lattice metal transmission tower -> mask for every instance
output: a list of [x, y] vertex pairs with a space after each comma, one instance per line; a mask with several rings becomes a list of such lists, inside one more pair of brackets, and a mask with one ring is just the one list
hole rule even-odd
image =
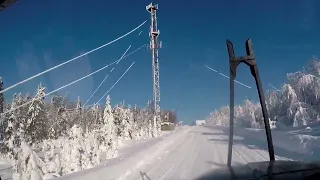
[[150, 48], [152, 51], [152, 59], [153, 79], [153, 95], [154, 115], [154, 126], [156, 133], [152, 136], [158, 136], [156, 135], [160, 130], [160, 95], [159, 76], [159, 72], [158, 53], [158, 49], [161, 48], [161, 42], [158, 42], [158, 37], [160, 33], [158, 29], [157, 28], [157, 19], [156, 12], [158, 9], [158, 5], [155, 5], [152, 3], [147, 6], [146, 5], [146, 9], [151, 15], [151, 23], [149, 35], [150, 39]]

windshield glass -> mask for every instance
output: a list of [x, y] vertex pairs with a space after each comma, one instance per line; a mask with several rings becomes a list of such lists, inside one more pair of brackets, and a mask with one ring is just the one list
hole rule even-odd
[[319, 33], [320, 1], [310, 0], [296, 2], [288, 1], [240, 1], [236, 0], [180, 2], [162, 1], [150, 3], [128, 0], [110, 1], [38, 1], [0, 0], [1, 37], [0, 110], [0, 179], [26, 180], [57, 179], [73, 180], [116, 179], [164, 179], [195, 179], [207, 173], [229, 173], [234, 166], [236, 176], [247, 174], [256, 177], [269, 166], [269, 161], [292, 167], [299, 162], [309, 163], [320, 160], [320, 58], [320, 38]]

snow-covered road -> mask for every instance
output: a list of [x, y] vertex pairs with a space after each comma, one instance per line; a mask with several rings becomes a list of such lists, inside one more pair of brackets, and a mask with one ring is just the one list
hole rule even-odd
[[[106, 165], [102, 164], [96, 167], [67, 175], [56, 179], [63, 180], [91, 180], [108, 179], [112, 180], [117, 179], [126, 180], [152, 180], [181, 179], [185, 180], [190, 179], [194, 179], [210, 171], [214, 171], [221, 167], [225, 166], [227, 161], [228, 141], [228, 127], [216, 126], [184, 126], [179, 128], [173, 133], [167, 134], [158, 138], [134, 142], [126, 145], [121, 149], [119, 157], [108, 161]], [[267, 145], [264, 130], [252, 129], [235, 128], [232, 165], [236, 165], [268, 160]], [[302, 160], [313, 159], [317, 156], [308, 156], [314, 146], [305, 146], [305, 143], [290, 133], [283, 131], [274, 131], [273, 136], [276, 159], [285, 160]]]
[[[182, 132], [183, 136], [179, 136], [171, 145], [166, 148], [163, 148], [158, 154], [141, 165], [128, 173], [121, 179], [140, 180], [153, 180], [157, 179], [161, 180], [172, 179], [184, 179], [182, 180], [190, 179], [194, 179], [204, 174], [205, 173], [226, 165], [228, 144], [228, 136], [221, 130], [217, 127], [192, 126]], [[268, 153], [264, 150], [259, 149], [253, 146], [249, 146], [245, 144], [235, 143], [233, 150], [233, 164], [245, 164], [249, 162], [268, 160]], [[277, 159], [285, 159], [287, 158], [282, 158], [277, 156]], [[235, 135], [235, 139], [240, 138]]]

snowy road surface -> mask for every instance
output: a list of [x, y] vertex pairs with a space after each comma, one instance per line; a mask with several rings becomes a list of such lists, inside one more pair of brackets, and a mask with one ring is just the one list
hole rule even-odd
[[[180, 180], [194, 179], [210, 171], [226, 165], [227, 160], [228, 136], [217, 128], [211, 127], [211, 128], [199, 126], [195, 126], [193, 127], [189, 127], [177, 141], [165, 149], [154, 158], [144, 162], [144, 164], [128, 173], [128, 175], [122, 178], [133, 180], [137, 179], [150, 180], [166, 180], [173, 179]], [[268, 155], [267, 151], [259, 149], [256, 147], [245, 144], [238, 143], [235, 141], [233, 152], [233, 165], [240, 164], [245, 164], [249, 162], [252, 162], [268, 160]], [[286, 158], [277, 157], [277, 159], [288, 159]], [[234, 139], [240, 139], [236, 135]]]

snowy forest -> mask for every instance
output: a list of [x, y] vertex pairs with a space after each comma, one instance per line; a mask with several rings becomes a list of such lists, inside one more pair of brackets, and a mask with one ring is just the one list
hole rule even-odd
[[[0, 92], [0, 97], [1, 125], [0, 130], [2, 135], [1, 148], [1, 157], [11, 161], [13, 168], [13, 180], [26, 179], [49, 179], [92, 167], [101, 163], [102, 159], [109, 159], [117, 156], [118, 148], [122, 140], [154, 138], [161, 135], [161, 123], [154, 121], [152, 101], [148, 101], [146, 107], [141, 107], [127, 105], [123, 102], [111, 108], [109, 95], [104, 105], [95, 104], [90, 107], [82, 107], [80, 98], [74, 103], [65, 96], [54, 95], [48, 98], [45, 93], [45, 88], [40, 83], [34, 96], [18, 94], [14, 94], [12, 100], [5, 104], [4, 97]], [[166, 122], [177, 123], [177, 118], [174, 111], [161, 111], [160, 115], [162, 122]], [[0, 90], [4, 89], [2, 80], [0, 78]]]
[[[269, 115], [269, 120], [271, 128], [278, 128], [297, 127], [310, 124], [320, 120], [320, 64], [319, 59], [313, 57], [302, 70], [294, 73], [288, 73], [286, 82], [282, 86], [280, 90], [272, 90], [267, 92], [266, 97], [266, 103]], [[247, 98], [242, 105], [235, 106], [235, 126], [250, 128], [259, 128], [263, 127], [263, 118], [260, 103], [253, 102]], [[207, 117], [206, 122], [208, 124], [229, 126], [229, 106], [224, 106], [213, 112]]]

